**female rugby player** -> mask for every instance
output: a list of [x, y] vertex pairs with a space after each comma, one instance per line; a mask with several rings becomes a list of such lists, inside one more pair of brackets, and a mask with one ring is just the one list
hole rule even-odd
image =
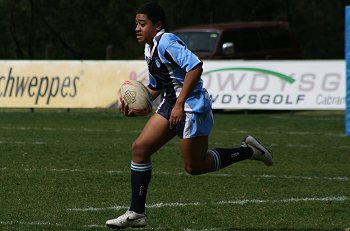
[[[135, 30], [137, 41], [145, 45], [145, 60], [147, 61], [149, 73], [148, 90], [155, 99], [163, 91], [164, 97], [157, 110], [149, 119], [141, 133], [132, 145], [131, 176], [131, 183], [132, 191], [130, 208], [122, 216], [106, 221], [107, 226], [113, 228], [142, 227], [146, 225], [145, 204], [148, 186], [151, 178], [151, 155], [177, 135], [179, 139], [179, 146], [185, 171], [193, 176], [219, 170], [236, 162], [248, 159], [261, 161], [268, 166], [272, 166], [272, 157], [268, 150], [261, 145], [254, 137], [248, 136], [244, 138], [241, 146], [237, 148], [217, 148], [208, 150], [208, 138], [213, 126], [213, 117], [210, 98], [208, 93], [203, 87], [203, 83], [201, 79], [202, 69], [202, 61], [188, 49], [183, 41], [173, 34], [165, 32], [166, 24], [164, 10], [157, 3], [147, 3], [139, 8], [135, 18], [136, 26]], [[122, 102], [122, 112], [127, 116], [133, 116], [133, 112]]]

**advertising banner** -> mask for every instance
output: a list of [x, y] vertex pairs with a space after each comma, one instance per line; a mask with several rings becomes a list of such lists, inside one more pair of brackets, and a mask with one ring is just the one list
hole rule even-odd
[[135, 78], [139, 77], [134, 70], [145, 70], [145, 63], [138, 61], [53, 61], [2, 61], [0, 67], [0, 107], [14, 108], [80, 108], [113, 107], [117, 102], [117, 93], [124, 80]]
[[[214, 109], [234, 109], [307, 110], [311, 109], [330, 110], [345, 110], [345, 94], [346, 83], [345, 73], [345, 60], [305, 61], [214, 61], [204, 60], [203, 73], [202, 77], [204, 86], [211, 95]], [[117, 107], [117, 93], [121, 85], [125, 80], [132, 79], [147, 82], [148, 74], [146, 62], [142, 60], [138, 61], [0, 61], [0, 107], [11, 108], [78, 108]]]
[[326, 110], [345, 110], [345, 62], [339, 60], [335, 61], [329, 60], [321, 61], [316, 61], [211, 61], [205, 61], [203, 74], [204, 86], [211, 95], [214, 109], [261, 109], [278, 110], [282, 109], [295, 110], [313, 109]]

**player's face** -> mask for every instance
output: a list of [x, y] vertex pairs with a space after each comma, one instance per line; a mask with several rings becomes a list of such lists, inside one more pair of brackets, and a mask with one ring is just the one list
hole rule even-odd
[[156, 24], [156, 25], [153, 24], [151, 20], [149, 20], [146, 14], [136, 14], [135, 21], [136, 25], [135, 29], [137, 40], [140, 43], [146, 43], [150, 45], [152, 45], [154, 36], [160, 31], [160, 27]]

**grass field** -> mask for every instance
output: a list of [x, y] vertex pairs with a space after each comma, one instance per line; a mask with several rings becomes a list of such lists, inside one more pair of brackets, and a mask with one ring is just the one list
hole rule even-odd
[[[344, 136], [344, 113], [338, 113], [251, 113], [247, 115], [238, 113], [215, 113], [215, 126], [210, 139], [210, 147], [238, 146], [246, 134], [254, 135], [267, 145], [274, 155], [274, 166], [269, 168], [257, 161], [243, 161], [218, 172], [199, 176], [189, 176], [183, 172], [176, 138], [153, 156], [153, 177], [150, 185], [147, 203], [148, 226], [144, 230], [181, 230], [185, 231], [248, 230], [344, 230], [350, 227], [350, 138]], [[62, 111], [40, 110], [33, 112], [21, 110], [1, 110], [0, 115], [0, 182], [0, 230], [108, 230], [104, 225], [106, 220], [121, 214], [128, 208], [130, 197], [130, 145], [142, 128], [147, 118], [125, 118], [121, 114], [111, 110], [80, 110]]]

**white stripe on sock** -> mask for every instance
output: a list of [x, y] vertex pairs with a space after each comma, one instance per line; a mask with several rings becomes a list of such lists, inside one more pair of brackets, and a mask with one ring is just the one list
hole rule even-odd
[[134, 163], [132, 160], [131, 163], [131, 170], [141, 172], [146, 171], [150, 171], [152, 170], [152, 166], [151, 162], [149, 163], [144, 164], [140, 164]]

